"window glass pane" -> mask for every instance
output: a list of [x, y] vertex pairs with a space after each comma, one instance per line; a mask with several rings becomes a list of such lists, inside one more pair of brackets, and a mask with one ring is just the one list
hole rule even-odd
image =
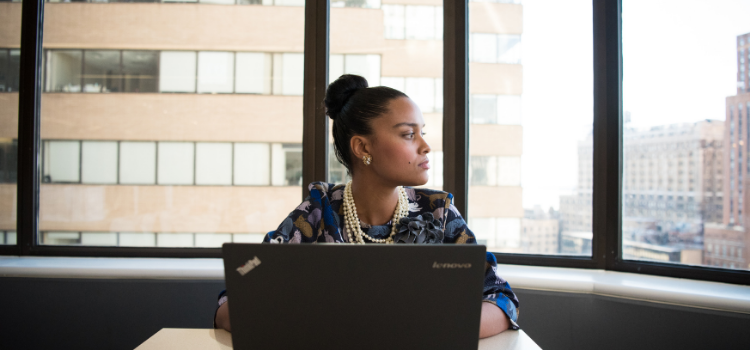
[[118, 148], [117, 142], [108, 141], [83, 141], [81, 145], [82, 148], [81, 153], [82, 158], [81, 163], [81, 178], [82, 183], [97, 184], [117, 184], [117, 170]]
[[470, 119], [472, 124], [492, 124], [496, 123], [498, 110], [497, 103], [498, 100], [496, 96], [492, 95], [480, 95], [471, 95], [471, 100]]
[[363, 76], [367, 79], [369, 86], [380, 86], [380, 55], [357, 55], [347, 54], [345, 57], [345, 74], [354, 74]]
[[388, 5], [383, 5], [382, 7], [384, 18], [385, 39], [405, 39], [405, 5]]
[[192, 185], [194, 181], [194, 164], [195, 158], [194, 147], [194, 143], [190, 142], [158, 142], [158, 166], [157, 170], [158, 178], [158, 184], [163, 185]]
[[18, 92], [19, 86], [20, 54], [20, 50], [16, 49], [0, 49], [0, 92]]
[[520, 96], [514, 95], [497, 95], [497, 123], [507, 125], [521, 125], [521, 119], [522, 101]]
[[498, 35], [498, 56], [497, 61], [498, 63], [519, 64], [521, 63], [521, 35]]
[[423, 113], [430, 113], [435, 112], [435, 78], [410, 78], [405, 78], [406, 87], [405, 92], [420, 108]]
[[302, 152], [301, 145], [297, 144], [291, 145], [284, 145], [285, 161], [285, 186], [302, 186]]
[[498, 50], [497, 51], [498, 40], [496, 34], [478, 33], [470, 33], [470, 62], [495, 63], [497, 62]]
[[420, 40], [431, 39], [435, 39], [435, 29], [436, 11], [442, 11], [442, 7], [432, 6], [419, 6], [407, 5], [405, 10], [406, 24], [406, 39], [415, 39]]
[[[53, 1], [45, 3], [45, 23], [41, 136], [43, 142], [40, 226], [50, 233], [63, 233], [68, 236], [39, 235], [41, 245], [62, 242], [84, 246], [183, 247], [220, 247], [223, 242], [260, 241], [265, 233], [275, 229], [302, 200], [301, 182], [302, 102], [304, 75], [304, 0], [163, 0], [172, 4], [145, 4], [140, 1], [91, 1], [71, 3]], [[17, 124], [17, 93], [0, 92], [0, 165], [13, 163], [12, 150], [18, 132], [1, 126]], [[0, 232], [15, 231], [15, 185], [0, 183]], [[0, 85], [5, 88], [7, 62], [13, 62], [18, 45], [0, 46]], [[379, 12], [380, 1], [345, 1], [346, 10]], [[59, 148], [57, 142], [78, 143], [78, 158], [74, 149]], [[2, 166], [0, 178], [15, 176], [15, 170]], [[346, 53], [377, 56], [382, 52], [356, 51]], [[20, 26], [21, 3], [15, 5]], [[18, 31], [0, 37], [21, 37]], [[340, 72], [344, 73], [344, 56], [340, 58]]]
[[402, 77], [382, 77], [381, 80], [381, 85], [384, 86], [390, 87], [400, 91], [405, 92], [406, 90], [406, 78]]
[[329, 56], [329, 83], [333, 82], [339, 77], [344, 74], [344, 55], [338, 54], [333, 54]]
[[[578, 0], [562, 2], [549, 0], [523, 1], [469, 1], [469, 89], [470, 143], [469, 224], [479, 240], [485, 241], [489, 251], [510, 253], [582, 255], [591, 255], [591, 203], [593, 171], [591, 137], [593, 122], [593, 34], [591, 1]], [[549, 59], [554, 51], [554, 63]]]
[[[665, 1], [642, 2], [625, 0], [622, 5], [622, 14], [623, 76], [622, 234], [621, 249], [625, 260], [651, 261], [749, 270], [750, 262], [747, 258], [750, 247], [750, 221], [748, 217], [750, 162], [750, 115], [747, 85], [748, 64], [745, 53], [750, 47], [750, 27], [746, 19], [750, 4], [744, 1], [712, 3], [712, 14], [707, 16], [701, 2], [691, 1], [677, 7]], [[699, 50], [675, 61], [667, 56], [695, 42], [695, 38], [707, 38]], [[652, 98], [656, 94], [669, 104], [658, 103]], [[666, 28], [658, 18], [672, 18]], [[702, 18], [701, 26], [695, 26], [695, 18]]]
[[196, 52], [188, 51], [162, 51], [160, 55], [160, 69], [159, 82], [160, 92], [186, 92], [190, 93], [195, 92], [196, 78]]
[[232, 93], [234, 89], [234, 54], [230, 52], [217, 52], [203, 51], [198, 53], [198, 93]]
[[159, 56], [157, 51], [130, 51], [126, 50], [122, 52], [122, 92], [147, 92], [149, 93], [158, 92]]
[[100, 246], [118, 246], [118, 237], [117, 233], [105, 232], [81, 232], [81, 245]]
[[271, 55], [266, 53], [237, 52], [236, 57], [236, 72], [235, 93], [271, 94]]
[[194, 247], [194, 234], [190, 233], [157, 233], [157, 246], [162, 247]]
[[151, 247], [156, 246], [156, 236], [154, 233], [144, 232], [123, 232], [119, 234], [119, 240], [118, 242], [119, 246], [144, 247]]
[[156, 160], [156, 146], [154, 142], [120, 142], [119, 172], [119, 179], [121, 184], [155, 184]]
[[15, 184], [17, 181], [18, 149], [18, 140], [6, 138], [7, 139], [0, 139], [0, 186], [4, 186], [1, 184]]
[[196, 185], [232, 185], [232, 143], [206, 143], [200, 142], [196, 144]]
[[266, 143], [234, 143], [234, 185], [270, 185], [270, 160], [271, 156], [270, 145]]
[[47, 50], [46, 71], [46, 78], [45, 91], [50, 92], [81, 92], [82, 74], [82, 50]]
[[76, 141], [50, 141], [45, 143], [44, 158], [45, 162], [44, 177], [46, 182], [79, 182], [80, 168], [80, 142]]
[[229, 233], [195, 233], [195, 247], [210, 247], [217, 248], [221, 247], [224, 242], [232, 242], [232, 235]]
[[121, 85], [122, 81], [121, 76], [120, 51], [105, 51], [85, 50], [84, 55], [83, 75], [84, 81], [84, 92], [117, 92], [121, 91]]
[[302, 95], [303, 91], [304, 71], [304, 54], [288, 53], [284, 53], [282, 56], [282, 95]]

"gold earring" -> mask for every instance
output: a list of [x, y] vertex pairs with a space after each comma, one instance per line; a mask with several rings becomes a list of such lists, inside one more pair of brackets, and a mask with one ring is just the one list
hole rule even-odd
[[367, 165], [371, 164], [372, 159], [371, 155], [364, 155], [362, 159], [364, 164]]

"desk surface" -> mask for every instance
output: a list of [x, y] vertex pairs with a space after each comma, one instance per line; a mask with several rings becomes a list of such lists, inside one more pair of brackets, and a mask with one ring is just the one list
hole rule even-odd
[[[220, 350], [229, 350], [233, 349], [232, 345], [231, 334], [223, 330], [213, 329], [176, 329], [164, 328], [151, 337], [138, 347], [135, 350], [165, 350], [174, 349], [189, 350], [193, 349]], [[517, 331], [507, 331], [492, 337], [480, 340], [479, 345], [479, 350], [542, 350], [537, 344], [521, 330]]]

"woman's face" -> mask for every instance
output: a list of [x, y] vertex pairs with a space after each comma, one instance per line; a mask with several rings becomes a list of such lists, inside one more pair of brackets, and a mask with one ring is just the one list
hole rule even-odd
[[423, 137], [425, 125], [421, 112], [415, 103], [409, 98], [403, 97], [392, 100], [389, 105], [389, 112], [372, 121], [373, 134], [367, 137], [369, 145], [366, 149], [372, 157], [372, 163], [367, 167], [386, 182], [394, 185], [413, 186], [425, 185], [429, 178], [428, 172], [430, 165], [427, 154], [432, 150]]

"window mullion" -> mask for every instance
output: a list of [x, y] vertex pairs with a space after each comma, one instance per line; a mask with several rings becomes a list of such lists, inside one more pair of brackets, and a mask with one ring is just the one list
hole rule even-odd
[[330, 5], [328, 0], [307, 0], [305, 6], [304, 76], [303, 115], [303, 179], [302, 198], [306, 197], [308, 193], [307, 184], [314, 181], [327, 181], [328, 171], [328, 121], [323, 104], [326, 88], [328, 84], [328, 67], [330, 12]]

